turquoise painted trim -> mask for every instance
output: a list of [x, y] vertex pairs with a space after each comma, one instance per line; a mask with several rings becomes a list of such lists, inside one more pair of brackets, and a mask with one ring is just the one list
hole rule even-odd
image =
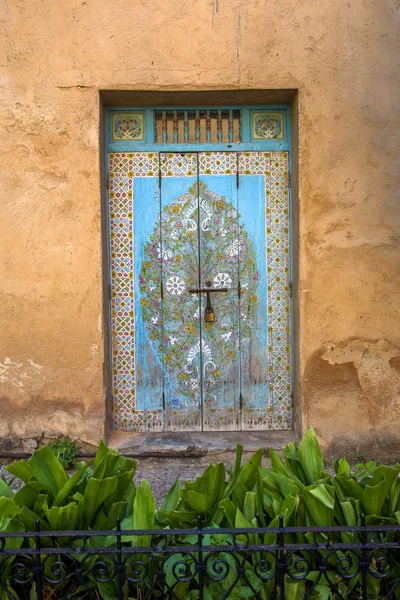
[[[106, 108], [107, 152], [190, 152], [196, 151], [200, 152], [209, 151], [266, 151], [270, 150], [291, 151], [291, 134], [290, 111], [289, 105], [263, 105], [235, 106], [214, 106], [192, 107], [182, 106], [150, 107], [118, 107]], [[169, 111], [177, 110], [182, 111], [209, 110], [241, 110], [241, 143], [202, 143], [178, 144], [171, 142], [165, 144], [161, 143], [155, 143], [154, 126], [154, 113], [164, 110]], [[111, 129], [111, 114], [128, 111], [145, 113], [145, 139], [140, 141], [112, 140]], [[284, 140], [252, 140], [252, 111], [279, 111], [284, 112]]]

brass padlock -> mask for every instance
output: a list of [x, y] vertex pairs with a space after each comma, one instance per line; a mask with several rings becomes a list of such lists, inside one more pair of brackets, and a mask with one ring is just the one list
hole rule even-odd
[[204, 314], [205, 320], [205, 322], [214, 322], [214, 312], [212, 307], [211, 306], [207, 306], [205, 310], [205, 316]]

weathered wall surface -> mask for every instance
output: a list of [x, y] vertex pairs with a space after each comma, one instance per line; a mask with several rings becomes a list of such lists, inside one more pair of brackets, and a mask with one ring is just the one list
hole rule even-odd
[[3, 0], [0, 12], [0, 103], [1, 151], [0, 256], [1, 263], [0, 334], [0, 438], [63, 433], [94, 442], [104, 436], [104, 322], [102, 292], [99, 90], [299, 89], [299, 286], [297, 304], [300, 318], [298, 378], [301, 382], [302, 427], [313, 424], [326, 444], [345, 438], [353, 439], [362, 431], [368, 438], [397, 432], [400, 415], [400, 331], [399, 327], [400, 231], [399, 105], [400, 5], [399, 0], [251, 0], [200, 0], [195, 3], [184, 0], [102, 2], [93, 0]]

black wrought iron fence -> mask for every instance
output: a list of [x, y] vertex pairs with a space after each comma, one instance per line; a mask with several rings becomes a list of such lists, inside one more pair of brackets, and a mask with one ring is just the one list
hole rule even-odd
[[138, 600], [172, 598], [182, 600], [290, 599], [295, 600], [310, 598], [319, 600], [357, 598], [400, 598], [400, 526], [367, 524], [363, 516], [360, 527], [284, 527], [282, 516], [277, 528], [220, 529], [203, 528], [200, 516], [196, 529], [122, 530], [119, 520], [113, 531], [44, 531], [37, 520], [35, 532], [0, 532], [0, 598], [49, 600], [53, 598], [133, 599]]

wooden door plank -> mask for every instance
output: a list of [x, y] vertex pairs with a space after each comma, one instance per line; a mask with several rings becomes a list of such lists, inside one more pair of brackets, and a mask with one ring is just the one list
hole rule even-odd
[[199, 296], [191, 294], [189, 290], [198, 286], [199, 280], [198, 253], [198, 206], [196, 193], [197, 175], [197, 156], [193, 154], [176, 154], [166, 153], [160, 155], [161, 193], [161, 236], [160, 257], [163, 293], [162, 310], [163, 332], [165, 420], [167, 430], [176, 431], [201, 431], [201, 376]]
[[[199, 153], [200, 268], [202, 289], [210, 284], [213, 289], [226, 288], [228, 292], [215, 292], [210, 295], [215, 319], [214, 323], [207, 323], [202, 318], [202, 334], [201, 338], [203, 363], [202, 367], [203, 379], [202, 393], [203, 409], [203, 431], [219, 429], [223, 431], [238, 430], [239, 389], [240, 378], [239, 365], [238, 278], [238, 258], [240, 253], [237, 202], [237, 166], [236, 153], [228, 152]], [[202, 294], [202, 312], [206, 306], [206, 296]]]

